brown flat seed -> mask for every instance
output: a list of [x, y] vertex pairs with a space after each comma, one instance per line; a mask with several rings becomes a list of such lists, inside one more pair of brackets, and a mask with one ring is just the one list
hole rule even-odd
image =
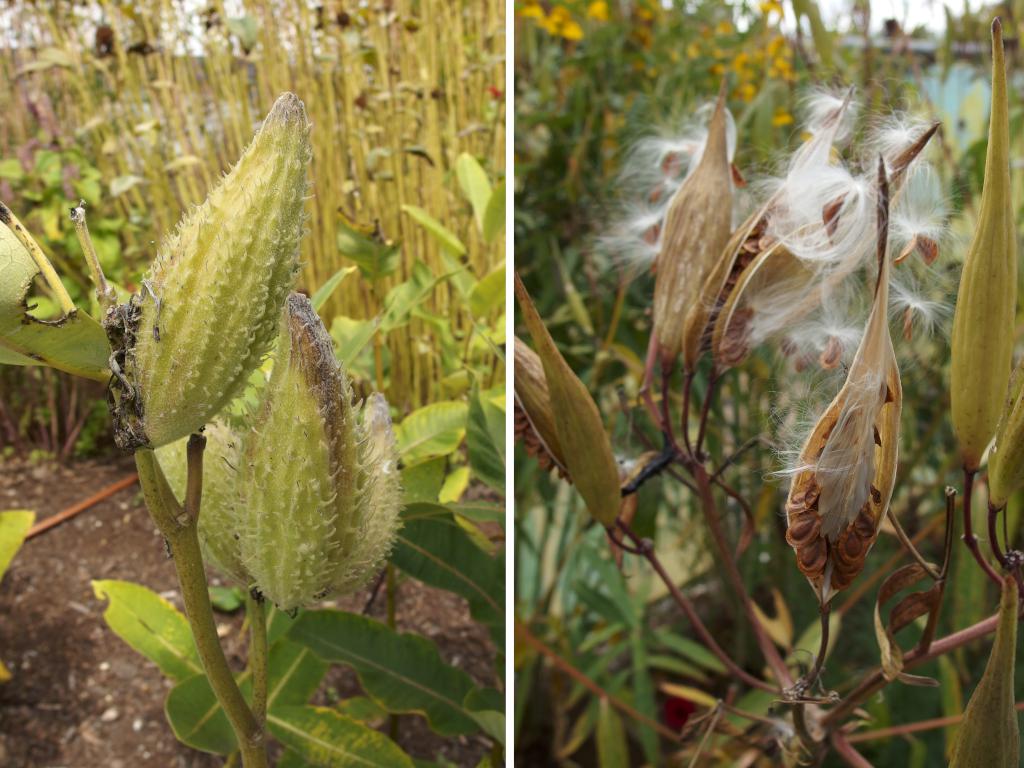
[[791, 546], [796, 547], [809, 542], [818, 537], [820, 532], [820, 519], [815, 514], [805, 514], [796, 518], [789, 526], [786, 533], [786, 540]]
[[801, 570], [805, 575], [812, 576], [819, 575], [824, 569], [828, 555], [828, 551], [825, 540], [819, 537], [812, 542], [802, 547], [797, 550], [798, 564]]

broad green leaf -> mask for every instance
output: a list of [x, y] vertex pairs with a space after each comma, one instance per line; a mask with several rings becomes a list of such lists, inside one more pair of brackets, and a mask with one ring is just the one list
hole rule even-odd
[[504, 565], [501, 560], [488, 554], [475, 544], [446, 508], [430, 504], [412, 504], [402, 512], [403, 527], [399, 530], [391, 561], [405, 572], [427, 584], [454, 592], [467, 600], [473, 617], [490, 628], [495, 643], [501, 650], [504, 642]]
[[330, 329], [330, 333], [336, 347], [336, 356], [340, 363], [347, 369], [351, 368], [353, 363], [369, 342], [380, 326], [380, 317], [366, 320], [356, 320], [340, 315], [333, 318]]
[[396, 744], [383, 734], [341, 714], [335, 710], [321, 707], [302, 706], [281, 708], [268, 715], [268, 726], [275, 737], [300, 756], [310, 765], [320, 768], [413, 768], [412, 759]]
[[596, 736], [598, 764], [601, 768], [619, 768], [630, 764], [628, 745], [626, 741], [625, 728], [619, 715], [614, 709], [607, 698], [602, 698], [599, 705]]
[[[205, 675], [200, 674], [182, 682], [171, 691], [165, 703], [165, 712], [177, 739], [194, 748], [218, 754], [228, 754], [238, 748], [229, 722], [214, 694]], [[329, 666], [316, 657], [311, 649], [282, 637], [271, 645], [268, 661], [268, 711], [272, 713], [283, 707], [305, 705], [316, 691]], [[247, 670], [236, 677], [239, 687], [248, 699], [251, 695], [251, 673]]]
[[505, 703], [504, 696], [497, 690], [492, 688], [482, 689], [471, 690], [464, 702], [467, 709], [477, 721], [485, 732], [500, 745], [505, 745], [505, 720], [504, 709]]
[[343, 281], [349, 275], [357, 269], [356, 267], [344, 267], [335, 272], [313, 295], [310, 300], [313, 307], [318, 311], [321, 309], [324, 304]]
[[0, 364], [21, 365], [33, 365], [44, 364], [63, 371], [104, 382], [109, 378], [108, 364], [110, 349], [104, 330], [87, 312], [80, 310], [58, 322], [44, 322], [34, 319], [26, 310], [26, 304], [33, 280], [41, 272], [26, 249], [5, 224], [0, 223]]
[[505, 411], [495, 405], [494, 392], [482, 392], [477, 389], [472, 394], [469, 401], [466, 439], [469, 462], [475, 476], [493, 489], [504, 495], [505, 489]]
[[483, 234], [487, 207], [492, 193], [491, 185], [485, 172], [475, 157], [467, 153], [461, 153], [456, 161], [456, 173], [458, 181], [464, 195], [471, 203], [478, 228]]
[[483, 235], [485, 241], [491, 243], [500, 232], [504, 229], [506, 205], [505, 196], [505, 182], [503, 181], [494, 187], [484, 216]]
[[430, 404], [409, 414], [394, 430], [400, 454], [404, 463], [408, 466], [430, 458], [448, 455], [456, 450], [465, 436], [468, 407], [465, 402], [444, 401]]
[[9, 158], [0, 161], [0, 179], [8, 180], [16, 183], [21, 181], [24, 177], [24, 172], [20, 161], [16, 158]]
[[244, 596], [240, 588], [236, 587], [212, 586], [209, 589], [211, 604], [215, 610], [226, 613], [231, 613], [240, 609], [244, 602]]
[[449, 504], [448, 508], [459, 515], [477, 522], [495, 522], [504, 524], [506, 513], [505, 506], [480, 500]]
[[407, 322], [412, 311], [432, 293], [436, 285], [445, 280], [446, 276], [437, 278], [426, 264], [418, 260], [413, 265], [411, 278], [393, 287], [388, 293], [384, 302], [385, 307], [381, 320], [381, 327], [385, 333], [402, 326]]
[[457, 236], [423, 209], [413, 205], [402, 205], [402, 210], [422, 226], [448, 251], [457, 256], [466, 253], [466, 247]]
[[365, 692], [391, 713], [422, 713], [437, 733], [446, 736], [474, 733], [479, 728], [473, 716], [462, 704], [474, 685], [467, 673], [443, 663], [435, 645], [421, 636], [397, 633], [385, 625], [363, 616], [334, 610], [307, 611], [300, 616], [289, 634], [292, 639], [309, 647], [323, 660], [353, 666]]
[[103, 617], [109, 627], [131, 647], [156, 664], [164, 674], [178, 682], [203, 671], [187, 619], [174, 606], [146, 587], [126, 581], [112, 580], [93, 580], [92, 585], [96, 598], [110, 600]]
[[435, 503], [439, 501], [439, 497], [445, 478], [446, 457], [442, 456], [412, 465], [404, 467], [402, 471], [402, 486], [404, 493], [404, 499], [406, 504], [417, 502]]
[[11, 510], [0, 513], [0, 581], [2, 579], [13, 558], [23, 544], [25, 537], [35, 521], [35, 512], [26, 510]]
[[388, 715], [387, 711], [368, 696], [353, 696], [338, 703], [337, 708], [340, 713], [355, 720], [368, 724], [373, 724], [384, 720]]
[[442, 504], [454, 503], [460, 499], [467, 489], [469, 484], [470, 474], [469, 467], [465, 466], [460, 466], [455, 469], [446, 476], [436, 499]]
[[339, 220], [336, 238], [338, 250], [346, 258], [355, 263], [366, 278], [376, 280], [390, 275], [399, 267], [401, 259], [400, 244], [385, 243], [378, 232], [374, 231], [364, 233], [344, 220]]
[[724, 674], [726, 669], [722, 662], [703, 646], [696, 642], [670, 629], [655, 630], [654, 636], [657, 642], [666, 649], [670, 650], [703, 668], [718, 674]]
[[505, 265], [501, 264], [490, 272], [475, 285], [471, 291], [468, 298], [471, 313], [477, 318], [482, 318], [488, 315], [491, 311], [504, 308], [506, 288], [506, 278]]

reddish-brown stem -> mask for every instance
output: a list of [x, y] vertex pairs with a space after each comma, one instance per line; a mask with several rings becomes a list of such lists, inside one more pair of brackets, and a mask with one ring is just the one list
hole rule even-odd
[[693, 604], [675, 584], [661, 563], [653, 547], [653, 543], [640, 537], [624, 521], [618, 520], [617, 525], [633, 543], [643, 557], [647, 560], [668, 589], [673, 599], [685, 615], [704, 644], [726, 667], [732, 675], [750, 686], [775, 693], [779, 692], [777, 688], [743, 670], [718, 644], [699, 616]]
[[[848, 735], [847, 740], [852, 743], [884, 739], [954, 725], [962, 721], [964, 714], [960, 714], [903, 724]], [[1018, 702], [1015, 706], [1018, 711], [1024, 711], [1024, 702]]]
[[846, 764], [852, 768], [873, 768], [872, 764], [865, 758], [854, 748], [845, 735], [839, 732], [834, 732], [831, 737], [831, 743], [837, 754]]
[[964, 467], [964, 484], [963, 507], [964, 532], [963, 540], [975, 559], [992, 581], [1002, 588], [1002, 580], [980, 551], [977, 538], [973, 533], [972, 526], [972, 497], [973, 483], [976, 470], [970, 470]]
[[713, 369], [709, 377], [701, 412], [696, 442], [694, 448], [694, 456], [697, 461], [703, 461], [702, 446], [706, 430], [710, 407], [712, 401], [714, 396], [715, 387], [718, 380], [717, 372]]
[[724, 568], [733, 589], [754, 632], [755, 638], [765, 660], [771, 668], [779, 684], [787, 688], [791, 686], [793, 681], [788, 668], [755, 614], [750, 599], [722, 528], [711, 487], [710, 477], [702, 464], [695, 463], [692, 468], [692, 472], [698, 492], [704, 517], [716, 546], [721, 564]]
[[[982, 621], [932, 642], [927, 650], [913, 649], [904, 658], [904, 669], [908, 670], [940, 656], [994, 631], [997, 624], [998, 616], [994, 615]], [[825, 716], [823, 724], [828, 727], [834, 727], [841, 723], [859, 704], [887, 684], [881, 669], [877, 668], [860, 682], [840, 703]]]
[[997, 523], [999, 510], [995, 509], [989, 503], [988, 510], [988, 528], [991, 550], [995, 558], [1002, 568], [1007, 569], [1007, 564], [1006, 557], [999, 544], [997, 532]]

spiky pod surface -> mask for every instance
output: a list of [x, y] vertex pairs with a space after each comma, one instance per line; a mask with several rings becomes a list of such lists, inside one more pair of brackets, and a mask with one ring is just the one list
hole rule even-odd
[[798, 567], [808, 579], [823, 605], [861, 572], [891, 498], [895, 482], [902, 397], [901, 382], [887, 316], [891, 260], [888, 255], [888, 189], [884, 173], [884, 166], [880, 166], [878, 228], [879, 271], [871, 313], [863, 336], [844, 385], [818, 421], [801, 450], [786, 504], [787, 540], [796, 552]]
[[380, 394], [372, 396], [361, 408], [353, 406], [350, 382], [335, 359], [329, 335], [306, 297], [293, 293], [287, 301], [271, 377], [243, 444], [236, 520], [242, 560], [256, 588], [284, 611], [304, 606], [331, 594], [345, 593], [361, 586], [383, 562], [393, 544], [401, 503], [396, 447], [386, 403]]
[[[221, 420], [214, 420], [205, 429], [206, 444], [203, 466], [203, 488], [198, 521], [198, 533], [204, 560], [225, 576], [239, 585], [248, 588], [252, 579], [242, 563], [236, 515], [238, 500], [238, 471], [241, 453], [241, 436]], [[186, 449], [188, 437], [158, 448], [154, 453], [179, 503], [184, 503], [187, 475]]]
[[281, 95], [241, 159], [212, 191], [205, 202], [185, 217], [174, 234], [164, 242], [141, 290], [112, 320], [124, 349], [124, 381], [114, 378], [117, 402], [114, 412], [116, 433], [123, 448], [154, 447], [169, 443], [200, 428], [238, 394], [273, 342], [284, 302], [294, 283], [304, 222], [303, 208], [311, 150], [309, 140], [310, 125], [302, 102], [292, 94]]

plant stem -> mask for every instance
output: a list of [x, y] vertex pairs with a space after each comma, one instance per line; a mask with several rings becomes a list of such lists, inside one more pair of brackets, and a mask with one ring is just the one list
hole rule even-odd
[[692, 603], [674, 583], [655, 553], [653, 543], [645, 539], [641, 539], [624, 521], [618, 520], [617, 525], [635, 545], [640, 555], [647, 560], [669, 590], [670, 594], [685, 615], [704, 644], [723, 664], [732, 675], [750, 686], [775, 693], [780, 692], [777, 688], [743, 670], [718, 644], [711, 633], [703, 623]]
[[852, 768], [872, 768], [872, 764], [857, 751], [842, 733], [837, 732], [832, 734], [831, 742], [836, 752], [843, 760], [846, 764]]
[[964, 485], [963, 508], [964, 532], [963, 539], [970, 552], [991, 580], [1002, 588], [1002, 580], [981, 553], [978, 546], [977, 539], [972, 532], [972, 517], [971, 513], [973, 482], [976, 471], [964, 468]]
[[261, 727], [265, 726], [267, 707], [267, 696], [268, 650], [265, 600], [262, 595], [250, 593], [246, 599], [247, 608], [246, 610], [250, 623], [249, 665], [252, 673], [252, 709], [255, 720]]
[[[200, 658], [212, 689], [230, 722], [239, 745], [244, 768], [267, 768], [265, 736], [239, 689], [220, 645], [213, 616], [197, 533], [197, 518], [185, 513], [174, 496], [152, 450], [142, 449], [135, 454], [140, 483], [151, 516], [166, 540], [172, 555], [180, 586], [186, 614], [190, 624]], [[201, 458], [206, 438], [193, 434], [188, 443], [189, 494], [184, 507], [198, 515], [201, 487]]]

